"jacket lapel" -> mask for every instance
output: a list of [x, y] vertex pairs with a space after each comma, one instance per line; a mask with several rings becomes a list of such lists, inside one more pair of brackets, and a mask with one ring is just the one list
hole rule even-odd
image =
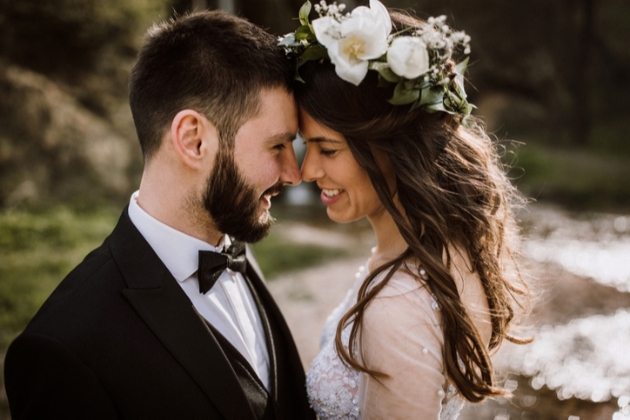
[[190, 301], [176, 281], [131, 222], [125, 209], [118, 224], [111, 237], [111, 251], [129, 287], [122, 292], [138, 314], [161, 342], [188, 373], [222, 414], [227, 418], [253, 418], [254, 414], [227, 358], [213, 334], [199, 317]]
[[245, 277], [258, 310], [265, 334], [270, 366], [270, 393], [274, 402], [277, 401], [278, 389], [278, 380], [276, 344], [267, 311], [261, 300], [262, 289], [267, 289], [264, 286], [262, 273], [252, 253], [251, 249], [248, 244], [246, 249], [247, 263], [247, 271]]
[[305, 376], [298, 352], [287, 324], [278, 307], [264, 283], [264, 278], [249, 246], [247, 252], [247, 275], [256, 293], [261, 315], [268, 324], [271, 344], [269, 346], [270, 366], [272, 374], [272, 397], [277, 408], [276, 415], [280, 418], [289, 405], [305, 407], [304, 415], [299, 418], [315, 418], [313, 413], [309, 408], [305, 391]]

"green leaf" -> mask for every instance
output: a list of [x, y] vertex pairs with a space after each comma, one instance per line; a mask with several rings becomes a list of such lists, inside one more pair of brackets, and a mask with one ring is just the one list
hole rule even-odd
[[377, 86], [380, 88], [387, 88], [391, 87], [392, 83], [387, 80], [379, 74], [378, 78], [378, 82]]
[[294, 75], [294, 81], [298, 81], [299, 82], [304, 83], [306, 82], [302, 79], [300, 74], [299, 73], [299, 69], [302, 65], [306, 63], [306, 61], [301, 59], [298, 56], [298, 59], [296, 61]]
[[421, 85], [417, 87], [422, 90], [428, 87], [432, 86], [433, 81], [431, 79], [427, 79], [427, 80], [422, 79]]
[[298, 40], [314, 40], [316, 39], [314, 34], [309, 26], [310, 25], [303, 25], [298, 28], [295, 33], [295, 38]]
[[308, 61], [302, 59], [298, 57], [298, 59], [296, 61], [296, 73], [298, 69]]
[[412, 103], [417, 100], [420, 96], [420, 91], [416, 89], [409, 90], [405, 88], [405, 81], [400, 81], [395, 87], [393, 97], [388, 101], [394, 105], [403, 105]]
[[301, 76], [298, 71], [296, 71], [294, 77], [294, 81], [301, 82], [301, 83], [305, 83], [305, 82], [301, 77]]
[[410, 112], [415, 110], [416, 109], [421, 107], [423, 105], [420, 105], [420, 101], [418, 100], [416, 101], [415, 101], [409, 111]]
[[404, 89], [409, 91], [410, 90], [417, 90], [418, 88], [413, 80], [405, 80], [404, 83]]
[[445, 112], [452, 115], [456, 113], [455, 112], [445, 109], [444, 104], [442, 103], [438, 103], [436, 104], [430, 105], [425, 107], [424, 109], [429, 113], [441, 112]]
[[464, 74], [468, 64], [469, 58], [468, 56], [465, 60], [455, 66], [457, 74], [455, 78], [455, 82], [458, 88], [458, 92], [462, 98], [466, 98], [467, 96], [465, 92], [464, 81]]
[[420, 106], [437, 104], [442, 103], [445, 91], [442, 86], [432, 86], [422, 89], [421, 99], [419, 105]]
[[322, 45], [316, 44], [307, 48], [299, 57], [301, 59], [307, 61], [323, 59], [327, 59], [328, 55], [327, 51]]
[[465, 72], [466, 71], [469, 60], [469, 58], [468, 56], [465, 60], [459, 63], [455, 66], [455, 69], [458, 74], [463, 75]]
[[309, 21], [308, 18], [312, 8], [311, 2], [307, 0], [301, 7], [299, 11], [299, 19], [302, 25], [309, 25]]
[[379, 73], [382, 78], [389, 82], [394, 83], [398, 83], [400, 80], [400, 76], [396, 75], [391, 69], [387, 63], [377, 62], [370, 62], [370, 69], [375, 70]]

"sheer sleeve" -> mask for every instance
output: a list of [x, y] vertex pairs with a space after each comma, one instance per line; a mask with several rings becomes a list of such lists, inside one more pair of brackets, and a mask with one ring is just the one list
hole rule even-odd
[[385, 373], [389, 377], [376, 379], [362, 373], [360, 395], [361, 414], [364, 419], [408, 419], [412, 418], [431, 419], [439, 419], [446, 390], [442, 353], [443, 339], [439, 308], [427, 287], [419, 283], [412, 277], [399, 272], [388, 283], [368, 306], [364, 315], [361, 337], [361, 356], [367, 368]]

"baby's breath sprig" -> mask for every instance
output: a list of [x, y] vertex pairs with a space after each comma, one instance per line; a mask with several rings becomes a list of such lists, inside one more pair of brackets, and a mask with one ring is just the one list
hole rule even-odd
[[318, 13], [320, 17], [325, 16], [332, 16], [340, 21], [344, 15], [342, 14], [346, 7], [346, 4], [339, 4], [339, 5], [335, 2], [329, 5], [324, 1], [320, 1], [320, 3], [314, 5], [314, 10]]

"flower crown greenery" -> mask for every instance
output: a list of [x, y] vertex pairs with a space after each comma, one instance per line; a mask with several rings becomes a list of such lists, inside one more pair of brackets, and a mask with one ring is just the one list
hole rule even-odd
[[379, 87], [393, 87], [393, 95], [389, 102], [394, 105], [411, 105], [411, 110], [421, 108], [430, 113], [439, 111], [467, 117], [475, 106], [467, 102], [463, 75], [467, 66], [468, 58], [453, 67], [447, 63], [456, 48], [461, 47], [467, 56], [470, 52], [470, 37], [463, 32], [455, 32], [445, 24], [446, 17], [429, 18], [426, 22], [391, 34], [392, 25], [388, 10], [377, 0], [370, 0], [370, 7], [360, 6], [344, 15], [345, 5], [329, 4], [323, 1], [313, 7], [320, 17], [310, 22], [308, 17], [313, 6], [308, 0], [299, 11], [300, 28], [280, 38], [280, 45], [284, 46], [287, 53], [297, 57], [295, 79], [302, 82], [298, 68], [309, 61], [319, 61], [330, 60], [335, 66], [336, 74], [342, 79], [358, 86], [370, 70], [378, 71]]

